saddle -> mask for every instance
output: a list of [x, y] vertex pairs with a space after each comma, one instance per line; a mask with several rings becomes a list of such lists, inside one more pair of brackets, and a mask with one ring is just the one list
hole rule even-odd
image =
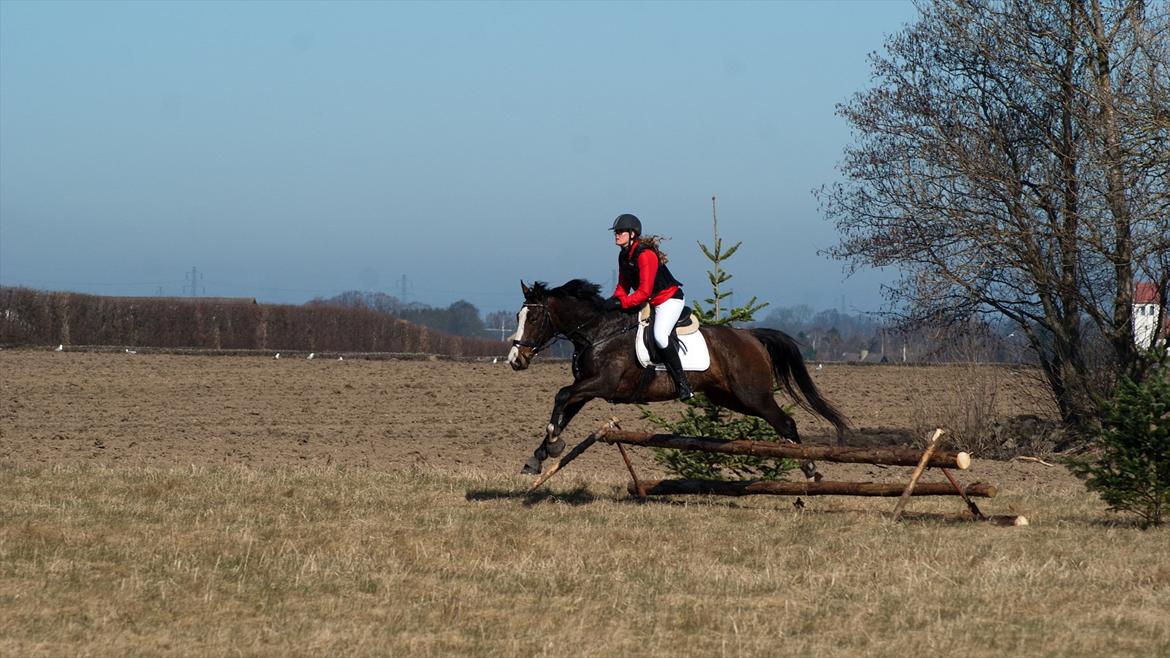
[[[672, 331], [673, 336], [684, 336], [698, 332], [700, 327], [698, 316], [693, 313], [691, 307], [685, 306]], [[643, 344], [654, 362], [662, 361], [658, 355], [658, 348], [653, 339], [652, 332], [648, 329], [642, 332]], [[654, 310], [648, 303], [642, 306], [639, 311], [639, 323], [644, 327], [648, 328], [653, 324]], [[681, 347], [685, 351], [686, 347]]]
[[[700, 327], [700, 322], [697, 315], [693, 313], [691, 307], [685, 306], [674, 328], [674, 333], [679, 336], [691, 334], [698, 331]], [[653, 311], [652, 307], [648, 304], [644, 304], [639, 311], [639, 322], [644, 325], [648, 325], [652, 322]]]
[[[710, 366], [710, 357], [707, 344], [701, 331], [699, 320], [690, 307], [685, 307], [672, 332], [670, 343], [678, 347], [680, 354], [680, 362], [685, 371], [704, 371]], [[644, 401], [644, 394], [657, 371], [665, 370], [658, 348], [653, 339], [650, 327], [653, 320], [653, 309], [646, 304], [639, 311], [638, 339], [634, 343], [638, 362], [643, 368], [641, 377], [632, 397], [636, 401]]]

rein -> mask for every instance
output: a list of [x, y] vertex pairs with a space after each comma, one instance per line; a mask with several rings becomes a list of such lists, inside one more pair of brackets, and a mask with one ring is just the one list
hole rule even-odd
[[586, 345], [579, 351], [582, 352], [613, 339], [635, 329], [640, 324], [636, 321], [617, 330], [604, 335], [596, 339], [591, 339], [587, 336], [579, 331], [583, 327], [595, 317], [580, 324], [576, 328], [561, 335], [573, 342], [572, 334], [577, 334]]
[[523, 303], [524, 308], [540, 307], [542, 313], [541, 322], [537, 333], [542, 333], [546, 324], [553, 330], [547, 338], [539, 343], [531, 341], [512, 340], [513, 345], [519, 347], [527, 347], [532, 349], [534, 357], [556, 339], [562, 337], [574, 343], [575, 348], [578, 339], [586, 345], [582, 348], [575, 350], [575, 356], [619, 336], [635, 329], [638, 325], [638, 321], [593, 340], [581, 331], [584, 326], [600, 318], [595, 316], [585, 320], [572, 329], [566, 331], [556, 330], [549, 311], [547, 303]]

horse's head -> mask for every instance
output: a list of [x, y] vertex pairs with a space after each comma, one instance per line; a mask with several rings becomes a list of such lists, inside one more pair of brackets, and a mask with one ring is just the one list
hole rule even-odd
[[582, 328], [602, 314], [604, 301], [599, 294], [599, 286], [582, 279], [575, 279], [550, 290], [544, 282], [537, 282], [530, 288], [521, 281], [521, 287], [525, 300], [517, 315], [518, 327], [512, 338], [513, 346], [509, 352], [508, 361], [516, 371], [527, 368], [533, 357], [559, 336], [575, 341], [580, 339]]
[[551, 317], [546, 286], [538, 281], [531, 289], [521, 281], [521, 286], [524, 297], [524, 303], [517, 314], [518, 327], [512, 338], [512, 346], [508, 354], [508, 362], [514, 370], [525, 370], [537, 353], [554, 339], [556, 332]]

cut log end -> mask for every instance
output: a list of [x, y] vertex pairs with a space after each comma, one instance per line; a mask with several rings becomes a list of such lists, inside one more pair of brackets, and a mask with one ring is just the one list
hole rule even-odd
[[956, 467], [961, 470], [965, 470], [968, 469], [971, 463], [971, 456], [966, 452], [959, 452], [956, 456]]

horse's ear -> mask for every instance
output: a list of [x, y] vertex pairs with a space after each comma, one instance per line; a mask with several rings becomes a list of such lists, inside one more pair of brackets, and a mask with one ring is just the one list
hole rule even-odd
[[525, 299], [529, 299], [531, 295], [531, 289], [521, 280], [520, 282], [522, 291]]

